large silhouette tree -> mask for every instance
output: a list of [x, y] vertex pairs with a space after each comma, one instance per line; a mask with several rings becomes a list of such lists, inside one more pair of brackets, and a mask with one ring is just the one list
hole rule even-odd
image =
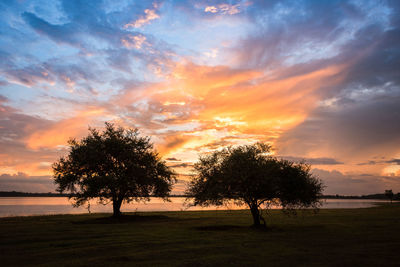
[[228, 201], [234, 201], [247, 204], [249, 206], [255, 226], [261, 226], [260, 219], [264, 221], [260, 214], [260, 209], [264, 203], [277, 203], [281, 205], [284, 210], [308, 207], [312, 207], [316, 208], [320, 204], [319, 199], [323, 187], [321, 181], [310, 173], [310, 167], [303, 163], [295, 163], [285, 160], [280, 160], [269, 155], [270, 146], [260, 143], [257, 144], [226, 148], [220, 151], [217, 151], [209, 155], [201, 156], [198, 162], [194, 166], [195, 174], [194, 178], [190, 181], [188, 189], [186, 192], [189, 198], [193, 198], [193, 205], [207, 206], [210, 205], [222, 205]]
[[127, 201], [149, 200], [149, 196], [167, 198], [175, 179], [173, 171], [169, 169], [154, 150], [149, 137], [140, 137], [137, 129], [133, 130], [115, 126], [107, 122], [104, 132], [100, 132], [95, 129], [89, 128], [89, 135], [81, 140], [71, 139], [69, 143], [69, 154], [53, 164], [54, 180], [58, 186], [57, 191], [61, 192], [68, 191], [76, 206], [82, 205], [94, 198], [98, 198], [101, 204], [105, 204], [111, 201], [113, 205], [113, 216], [119, 216], [122, 202]]

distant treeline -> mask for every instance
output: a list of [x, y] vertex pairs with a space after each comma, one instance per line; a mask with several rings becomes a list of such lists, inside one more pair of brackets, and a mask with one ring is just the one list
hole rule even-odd
[[69, 194], [51, 193], [53, 192], [43, 193], [31, 193], [25, 192], [7, 191], [0, 191], [0, 197], [67, 197], [68, 195]]
[[[8, 191], [0, 191], [0, 197], [67, 197], [71, 195], [69, 194], [65, 194], [49, 192], [47, 193], [30, 193], [26, 192]], [[170, 195], [170, 197], [187, 197], [184, 195]], [[74, 196], [73, 193], [72, 196]]]
[[[52, 192], [44, 193], [30, 193], [26, 192], [6, 191], [0, 191], [0, 197], [67, 197], [71, 195], [67, 194], [53, 193]], [[327, 199], [388, 199], [388, 198], [385, 194], [381, 193], [383, 194], [375, 194], [356, 196], [337, 195], [323, 195], [322, 198]], [[400, 193], [396, 193], [398, 194], [394, 194], [394, 200], [400, 200]], [[174, 194], [176, 195], [172, 195], [169, 197], [187, 197], [184, 195], [180, 195]]]
[[[381, 193], [383, 194], [374, 194], [358, 196], [354, 196], [336, 195], [325, 195], [321, 198], [330, 199], [382, 199], [387, 200], [388, 198], [385, 194]], [[394, 194], [393, 200], [400, 200], [400, 193], [396, 193], [398, 194]]]

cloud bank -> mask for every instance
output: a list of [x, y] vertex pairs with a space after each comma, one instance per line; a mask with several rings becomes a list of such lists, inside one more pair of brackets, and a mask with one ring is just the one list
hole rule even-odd
[[[330, 183], [328, 187], [333, 193], [370, 192], [370, 188], [400, 190], [400, 166], [396, 160], [400, 158], [399, 138], [400, 104], [400, 4], [395, 1], [260, 1], [124, 1], [116, 3], [112, 1], [85, 2], [63, 0], [50, 2], [37, 0], [29, 3], [11, 2], [0, 3], [0, 30], [4, 38], [0, 41], [0, 173], [15, 175], [26, 173], [29, 178], [51, 176], [50, 164], [67, 151], [65, 145], [70, 137], [79, 138], [87, 134], [88, 126], [102, 127], [107, 120], [126, 127], [139, 128], [142, 134], [150, 135], [161, 155], [181, 160], [174, 163], [186, 175], [199, 154], [226, 146], [253, 143], [258, 141], [269, 142], [276, 153], [294, 161], [304, 159], [319, 169], [318, 174]], [[10, 188], [11, 180], [3, 176], [1, 184]]]

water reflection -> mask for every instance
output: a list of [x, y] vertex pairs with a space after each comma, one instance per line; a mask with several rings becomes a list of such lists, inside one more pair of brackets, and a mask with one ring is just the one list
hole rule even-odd
[[[0, 217], [35, 215], [62, 214], [71, 214], [88, 213], [87, 207], [80, 207], [76, 208], [72, 207], [71, 203], [67, 198], [61, 197], [2, 197], [0, 200]], [[171, 198], [171, 202], [165, 202], [159, 198], [151, 198], [150, 202], [138, 202], [124, 203], [121, 208], [121, 212], [150, 211], [170, 211], [193, 210], [209, 210], [246, 209], [246, 206], [240, 206], [232, 204], [220, 207], [212, 206], [206, 208], [198, 207], [187, 207], [185, 204], [185, 198], [178, 197], [174, 198]], [[384, 200], [367, 200], [345, 199], [329, 199], [324, 201], [322, 208], [365, 208], [374, 206], [377, 203], [388, 202]], [[96, 213], [104, 212], [111, 213], [112, 211], [112, 205], [110, 204], [104, 206], [93, 200], [90, 206], [90, 211]], [[275, 205], [275, 209], [280, 208]]]

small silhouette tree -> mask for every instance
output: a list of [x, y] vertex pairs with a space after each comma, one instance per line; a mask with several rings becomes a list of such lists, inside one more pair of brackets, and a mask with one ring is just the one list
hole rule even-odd
[[79, 141], [72, 138], [69, 142], [70, 151], [67, 157], [62, 157], [53, 164], [54, 180], [58, 186], [57, 191], [61, 192], [69, 191], [75, 206], [81, 206], [93, 198], [99, 198], [100, 203], [105, 204], [111, 201], [113, 205], [113, 216], [117, 217], [121, 214], [120, 208], [123, 201], [131, 201], [148, 200], [151, 195], [167, 198], [175, 179], [174, 173], [165, 164], [154, 150], [149, 137], [140, 137], [138, 130], [125, 129], [121, 127], [117, 128], [113, 124], [107, 123], [105, 129], [102, 133], [95, 129], [89, 128], [89, 135]]
[[260, 209], [263, 204], [268, 203], [279, 203], [286, 210], [291, 210], [304, 207], [312, 207], [317, 208], [320, 203], [319, 199], [323, 187], [321, 181], [315, 177], [310, 172], [310, 167], [303, 163], [296, 164], [292, 162], [284, 160], [280, 160], [269, 155], [270, 146], [260, 143], [252, 145], [240, 146], [234, 148], [230, 147], [213, 153], [209, 155], [201, 156], [199, 160], [194, 167], [195, 174], [186, 192], [188, 199], [194, 198], [192, 205], [199, 205], [203, 206], [214, 205], [222, 205], [229, 201], [233, 201], [247, 204], [250, 209], [253, 219], [254, 226], [260, 226], [260, 219], [266, 222], [260, 215]]
[[385, 190], [385, 195], [389, 200], [390, 198], [391, 203], [392, 203], [394, 195], [393, 191], [391, 190]]

